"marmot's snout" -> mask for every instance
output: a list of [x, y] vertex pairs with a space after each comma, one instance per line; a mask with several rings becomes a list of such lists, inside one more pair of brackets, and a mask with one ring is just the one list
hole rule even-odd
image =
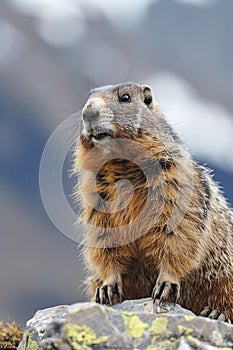
[[113, 117], [114, 117], [112, 110], [108, 107], [106, 107], [105, 100], [100, 97], [90, 97], [86, 103], [82, 111], [82, 117], [84, 129], [85, 134], [89, 136], [94, 141], [99, 141], [105, 138], [111, 134]]
[[92, 99], [88, 100], [83, 109], [82, 114], [84, 125], [86, 122], [91, 123], [92, 123], [98, 119], [100, 114], [101, 103], [101, 99], [99, 98], [90, 98]]

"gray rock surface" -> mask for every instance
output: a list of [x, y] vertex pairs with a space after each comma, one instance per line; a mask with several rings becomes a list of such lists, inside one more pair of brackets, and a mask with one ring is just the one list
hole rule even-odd
[[116, 304], [113, 308], [93, 303], [79, 303], [68, 306], [58, 306], [38, 311], [31, 320], [27, 322], [22, 342], [19, 346], [18, 350], [35, 350], [39, 349], [46, 350], [50, 349], [73, 350], [108, 349], [124, 350], [161, 350], [193, 350], [209, 350], [220, 349], [229, 350], [233, 348], [233, 326], [219, 321], [215, 321], [201, 317], [197, 317], [189, 311], [183, 309], [178, 305], [174, 306], [167, 304], [160, 309], [153, 305], [150, 299], [134, 300], [126, 301], [121, 304]]

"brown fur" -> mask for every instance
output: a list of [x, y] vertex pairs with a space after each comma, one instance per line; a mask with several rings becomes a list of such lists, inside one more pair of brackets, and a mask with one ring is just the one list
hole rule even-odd
[[[179, 294], [178, 303], [198, 314], [207, 306], [227, 313], [228, 317], [233, 321], [233, 215], [216, 183], [212, 179], [207, 169], [193, 161], [179, 138], [165, 120], [152, 96], [149, 87], [130, 83], [105, 87], [91, 91], [88, 101], [83, 110], [84, 118], [86, 110], [94, 105], [98, 112], [92, 120], [84, 121], [82, 129], [75, 153], [74, 169], [76, 173], [82, 173], [81, 182], [75, 191], [83, 208], [82, 220], [86, 223], [84, 257], [89, 274], [88, 287], [92, 300], [96, 298], [96, 289], [107, 286], [122, 292], [124, 299], [142, 298], [150, 296], [155, 285], [158, 291], [165, 282], [170, 286], [169, 293], [163, 295], [165, 300], [171, 298], [172, 285], [177, 285]], [[101, 132], [107, 130], [111, 138], [97, 143], [97, 148], [90, 134], [96, 129], [101, 128]], [[124, 179], [130, 180], [133, 189], [123, 182], [120, 192], [126, 200], [132, 198], [122, 210], [118, 200], [117, 184]], [[108, 142], [121, 138], [127, 141], [115, 143], [106, 153]], [[127, 103], [120, 102], [121, 95], [130, 94], [131, 102]], [[97, 191], [92, 191], [90, 186], [93, 181], [92, 174], [96, 174], [95, 178]], [[146, 207], [146, 199], [150, 197], [150, 204], [141, 219], [140, 215]], [[113, 203], [114, 213], [105, 212], [109, 203]], [[88, 204], [83, 198], [84, 193], [89, 199]], [[121, 227], [120, 233], [113, 229]], [[108, 302], [107, 296], [101, 302]], [[135, 142], [136, 147], [132, 147], [131, 142]], [[139, 229], [142, 234], [136, 236]], [[143, 169], [148, 169], [146, 176]], [[115, 294], [114, 301], [119, 300]], [[112, 159], [107, 159], [110, 153]], [[139, 218], [139, 223], [133, 224]], [[157, 208], [162, 208], [160, 213]]]

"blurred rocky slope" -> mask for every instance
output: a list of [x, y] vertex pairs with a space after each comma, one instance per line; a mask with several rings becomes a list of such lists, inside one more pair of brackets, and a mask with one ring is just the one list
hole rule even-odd
[[[0, 191], [0, 240], [0, 317], [25, 321], [37, 308], [62, 303], [70, 303], [85, 298], [78, 289], [83, 278], [79, 260], [77, 258], [76, 244], [59, 233], [50, 222], [41, 203], [38, 180], [40, 158], [47, 139], [56, 126], [70, 114], [80, 109], [86, 98], [89, 89], [100, 85], [129, 80], [148, 83], [151, 77], [155, 77], [154, 91], [156, 98], [160, 89], [156, 84], [156, 76], [164, 72], [177, 76], [186, 81], [194, 88], [197, 96], [206, 101], [213, 101], [223, 106], [229, 112], [229, 116], [233, 116], [233, 43], [232, 39], [233, 27], [233, 4], [231, 0], [212, 1], [209, 5], [203, 6], [170, 0], [151, 1], [146, 10], [139, 19], [129, 25], [126, 16], [115, 17], [115, 22], [98, 5], [91, 8], [89, 2], [77, 1], [77, 9], [66, 16], [54, 17], [47, 11], [46, 16], [26, 11], [28, 6], [22, 7], [16, 6], [17, 0], [1, 0], [0, 5]], [[215, 167], [216, 176], [221, 182], [225, 189], [227, 197], [233, 202], [232, 173], [223, 168]], [[132, 1], [120, 2], [124, 15], [127, 11], [130, 18]], [[72, 181], [64, 174], [67, 193], [71, 193]], [[210, 119], [209, 130], [205, 130], [207, 139], [211, 129], [214, 122]], [[167, 102], [163, 100], [165, 115]], [[219, 126], [222, 121], [219, 115]]]

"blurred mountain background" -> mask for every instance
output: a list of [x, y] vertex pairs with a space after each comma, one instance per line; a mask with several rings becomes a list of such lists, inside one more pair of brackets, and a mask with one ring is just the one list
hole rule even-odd
[[85, 300], [81, 282], [84, 276], [79, 255], [80, 247], [59, 232], [50, 221], [43, 207], [39, 190], [39, 166], [42, 153], [49, 136], [57, 126], [71, 114], [81, 109], [90, 88], [129, 80], [151, 85], [163, 112], [181, 135], [196, 159], [214, 169], [215, 178], [224, 188], [226, 197], [233, 203], [233, 22], [233, 0], [227, 0], [98, 0], [0, 0], [0, 241], [0, 318], [24, 322], [39, 308]]

